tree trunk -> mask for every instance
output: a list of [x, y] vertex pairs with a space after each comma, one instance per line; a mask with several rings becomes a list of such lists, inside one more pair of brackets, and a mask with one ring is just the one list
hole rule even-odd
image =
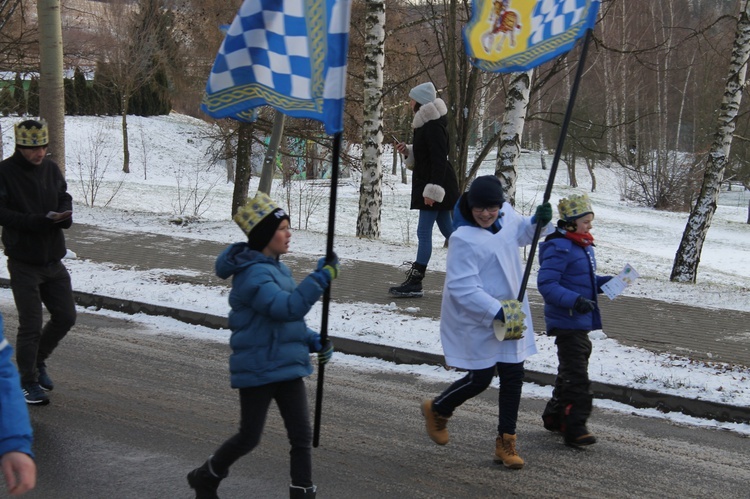
[[128, 100], [124, 92], [121, 98], [122, 127], [123, 149], [123, 167], [122, 171], [125, 173], [130, 173], [129, 164], [130, 157], [129, 148], [129, 142], [127, 122]]
[[503, 119], [498, 144], [498, 153], [496, 163], [495, 173], [502, 183], [506, 199], [511, 205], [515, 205], [516, 182], [518, 174], [517, 169], [517, 159], [520, 154], [521, 138], [524, 128], [529, 99], [530, 88], [534, 70], [520, 73], [514, 73], [508, 91]]
[[246, 123], [240, 123], [238, 131], [235, 180], [233, 194], [231, 215], [234, 216], [240, 207], [244, 206], [247, 202], [249, 186], [249, 182], [252, 174], [250, 162], [253, 130], [253, 125]]
[[37, 12], [39, 23], [40, 77], [39, 93], [40, 117], [48, 122], [50, 151], [52, 159], [58, 164], [64, 176], [65, 172], [65, 130], [64, 107], [63, 66], [63, 52], [61, 10], [60, 0], [38, 0], [37, 5]]
[[596, 162], [593, 158], [586, 158], [585, 160], [591, 179], [591, 192], [595, 192], [597, 187], [596, 178], [594, 170]]
[[747, 0], [742, 0], [728, 74], [718, 120], [717, 130], [707, 160], [701, 191], [688, 219], [675, 259], [670, 278], [671, 281], [695, 283], [703, 244], [715, 210], [736, 124], [736, 120], [742, 97], [742, 92], [746, 82], [748, 57], [750, 56], [750, 5]]
[[367, 0], [365, 19], [365, 53], [363, 118], [362, 157], [362, 172], [356, 235], [361, 238], [376, 239], [380, 238], [380, 222], [382, 203], [382, 167], [381, 160], [383, 132], [383, 105], [382, 101], [385, 27], [385, 4], [383, 0]]

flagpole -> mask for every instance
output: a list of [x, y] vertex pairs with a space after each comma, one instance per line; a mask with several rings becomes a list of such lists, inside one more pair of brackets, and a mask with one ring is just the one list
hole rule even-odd
[[[574, 80], [572, 86], [569, 100], [562, 124], [560, 133], [542, 203], [549, 202], [559, 162], [567, 133], [568, 126], [571, 118], [578, 90], [579, 85], [585, 65], [585, 61], [593, 29], [589, 28], [586, 32]], [[534, 258], [536, 248], [541, 234], [542, 226], [537, 222], [534, 235], [529, 252], [526, 266], [518, 297], [518, 301], [523, 301]]]
[[[341, 146], [342, 132], [338, 132], [334, 135], [333, 142], [333, 152], [331, 178], [331, 188], [329, 206], [329, 217], [326, 250], [326, 259], [332, 258], [333, 253], [333, 249], [337, 192], [339, 161]], [[316, 394], [313, 435], [313, 447], [318, 447], [319, 443], [320, 424], [322, 408], [322, 403], [324, 380], [325, 364], [318, 366], [317, 390]], [[320, 334], [321, 336], [321, 344], [324, 346], [328, 338], [328, 319], [331, 288], [332, 282], [325, 291], [323, 296], [322, 307], [322, 314]]]

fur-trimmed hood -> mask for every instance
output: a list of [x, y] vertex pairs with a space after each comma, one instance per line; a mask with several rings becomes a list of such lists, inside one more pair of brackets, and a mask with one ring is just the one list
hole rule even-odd
[[412, 128], [416, 129], [421, 127], [426, 123], [430, 121], [436, 120], [447, 114], [447, 107], [444, 101], [440, 98], [436, 98], [435, 100], [427, 104], [420, 106], [419, 110], [416, 112], [412, 123]]

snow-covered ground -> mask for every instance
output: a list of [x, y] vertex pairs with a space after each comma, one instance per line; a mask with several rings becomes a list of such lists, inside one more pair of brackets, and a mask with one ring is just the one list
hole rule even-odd
[[[75, 201], [74, 222], [131, 232], [151, 232], [230, 243], [245, 238], [229, 217], [233, 185], [227, 182], [224, 164], [212, 164], [205, 152], [210, 148], [209, 126], [199, 120], [177, 114], [154, 118], [129, 117], [131, 173], [123, 174], [120, 118], [66, 117], [66, 155], [68, 187]], [[713, 308], [750, 311], [750, 225], [746, 224], [750, 193], [739, 190], [723, 193], [702, 251], [697, 285], [670, 283], [671, 266], [687, 219], [687, 213], [665, 212], [634, 206], [621, 199], [622, 173], [616, 168], [596, 168], [597, 192], [590, 193], [596, 214], [595, 229], [599, 274], [616, 274], [629, 262], [642, 277], [623, 294]], [[624, 346], [607, 337], [605, 330], [593, 332], [594, 350], [589, 371], [593, 380], [741, 406], [750, 406], [750, 369], [738, 367], [722, 370]], [[380, 241], [361, 240], [355, 237], [359, 197], [359, 179], [355, 175], [341, 180], [337, 199], [335, 248], [345, 273], [347, 261], [362, 260], [398, 265], [413, 260], [416, 252], [416, 212], [408, 210], [409, 186], [390, 174], [390, 148], [386, 148]], [[223, 316], [228, 310], [226, 295], [217, 287], [168, 283], [159, 269], [141, 273], [74, 258], [67, 261], [76, 290], [128, 298], [137, 290], [138, 300]], [[331, 317], [346, 317], [351, 320], [329, 322], [329, 334], [441, 354], [438, 321], [418, 318], [396, 302], [386, 306], [363, 303], [331, 304]], [[293, 226], [292, 253], [323, 255], [328, 219], [328, 185], [324, 182], [297, 182], [285, 187], [275, 182], [271, 195], [291, 213]], [[549, 172], [541, 169], [540, 152], [521, 155], [516, 209], [528, 214], [541, 201]], [[225, 343], [229, 332], [173, 323], [171, 319], [139, 316], [145, 327], [157, 334], [169, 330]], [[402, 370], [419, 375], [454, 380], [457, 374], [430, 366], [401, 366], [339, 354], [333, 361], [376, 369]], [[725, 424], [650, 410], [638, 410], [608, 401], [597, 401], [595, 405], [693, 424], [725, 428], [750, 435], [750, 425]], [[546, 336], [536, 336], [540, 353], [527, 360], [527, 369], [554, 373], [556, 362], [554, 342]], [[578, 171], [579, 188], [568, 188], [567, 169], [561, 164], [552, 194], [553, 207], [559, 198], [590, 190], [591, 180], [584, 168]], [[13, 152], [13, 125], [18, 118], [0, 118], [5, 157]], [[446, 251], [437, 235], [430, 268], [444, 271]], [[548, 398], [550, 387], [525, 386], [525, 396]], [[0, 290], [0, 308], [14, 307], [9, 290]], [[311, 328], [320, 323], [320, 305], [307, 316]], [[491, 157], [481, 174], [491, 173], [494, 165]], [[254, 177], [249, 192], [256, 193], [258, 179]], [[6, 266], [0, 262], [0, 276], [7, 277]], [[181, 226], [173, 223], [178, 217], [186, 221]], [[118, 315], [105, 310], [87, 312]], [[370, 324], [365, 330], [352, 324]], [[736, 334], [750, 335], [748, 328]], [[379, 321], [365, 320], [377, 316]]]

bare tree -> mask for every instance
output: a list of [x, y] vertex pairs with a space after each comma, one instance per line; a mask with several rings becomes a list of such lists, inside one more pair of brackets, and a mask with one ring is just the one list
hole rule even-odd
[[155, 0], [142, 0], [136, 5], [127, 0], [112, 0], [104, 10], [104, 18], [101, 28], [108, 40], [102, 48], [103, 69], [106, 73], [105, 80], [118, 94], [120, 101], [120, 112], [122, 120], [123, 154], [123, 172], [130, 173], [130, 158], [127, 117], [130, 98], [143, 86], [149, 82], [160, 68], [155, 62], [159, 57], [158, 35], [156, 30], [159, 17], [155, 15], [138, 16], [138, 8], [152, 7]]
[[686, 225], [680, 245], [677, 251], [670, 278], [671, 281], [695, 283], [703, 244], [716, 209], [716, 205], [736, 125], [736, 120], [747, 79], [747, 67], [750, 54], [750, 2], [743, 0], [739, 11], [732, 54], [714, 140], [708, 157], [701, 191]]

